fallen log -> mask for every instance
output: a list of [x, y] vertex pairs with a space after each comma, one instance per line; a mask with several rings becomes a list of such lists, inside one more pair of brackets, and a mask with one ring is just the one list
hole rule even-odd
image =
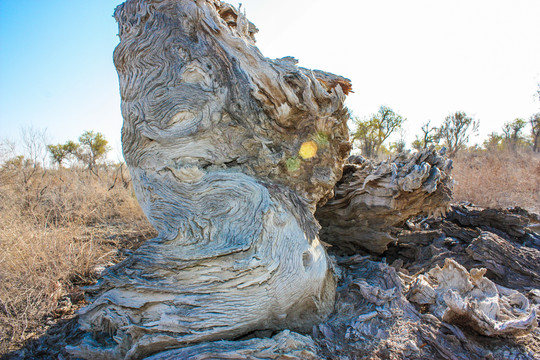
[[427, 149], [421, 152], [400, 154], [391, 159], [377, 163], [356, 157], [352, 157], [344, 168], [344, 174], [334, 190], [335, 196], [323, 206], [318, 208], [315, 215], [322, 227], [320, 235], [322, 240], [349, 253], [354, 253], [361, 249], [365, 249], [375, 253], [382, 253], [387, 249], [387, 245], [398, 240], [395, 235], [397, 228], [403, 225], [408, 218], [420, 215], [439, 215], [446, 212], [451, 198], [451, 180], [450, 175], [451, 161], [432, 149]]
[[393, 261], [399, 258], [407, 272], [416, 273], [436, 266], [443, 267], [447, 258], [451, 258], [469, 270], [475, 267], [487, 268], [487, 277], [500, 285], [525, 292], [535, 288], [540, 288], [540, 271], [538, 265], [540, 258], [540, 248], [536, 245], [540, 237], [534, 230], [540, 222], [535, 214], [531, 214], [522, 209], [486, 209], [474, 206], [461, 204], [451, 206], [446, 218], [432, 219], [424, 222], [424, 230], [402, 230], [397, 233], [398, 244], [385, 254]]
[[467, 254], [473, 259], [483, 264], [492, 274], [498, 278], [498, 282], [509, 285], [514, 288], [518, 288], [528, 290], [535, 288], [540, 289], [540, 251], [536, 249], [518, 244], [507, 240], [496, 234], [488, 232], [482, 232], [466, 249]]

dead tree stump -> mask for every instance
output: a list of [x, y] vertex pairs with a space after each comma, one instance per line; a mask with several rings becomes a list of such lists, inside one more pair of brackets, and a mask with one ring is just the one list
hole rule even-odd
[[[351, 88], [350, 81], [340, 76], [298, 67], [293, 57], [273, 60], [264, 57], [255, 46], [256, 27], [237, 9], [218, 0], [128, 0], [115, 10], [121, 40], [113, 55], [119, 76], [124, 124], [122, 131], [123, 151], [141, 207], [159, 233], [124, 261], [109, 269], [90, 291], [91, 303], [80, 312], [79, 324], [87, 335], [78, 345], [67, 347], [72, 356], [88, 359], [349, 359], [353, 358], [394, 359], [532, 359], [540, 357], [540, 338], [537, 316], [540, 300], [538, 261], [540, 238], [529, 225], [534, 217], [522, 210], [506, 211], [453, 206], [448, 217], [438, 217], [448, 211], [451, 192], [450, 161], [432, 149], [413, 154], [402, 154], [379, 164], [353, 158], [345, 165], [350, 148], [346, 123], [350, 115], [342, 103]], [[319, 238], [320, 223], [322, 240], [332, 245], [328, 254]]]
[[329, 73], [299, 68], [293, 58], [273, 60], [264, 57], [255, 46], [256, 27], [232, 6], [215, 0], [129, 0], [116, 9], [120, 40], [113, 57], [119, 76], [124, 122], [122, 137], [124, 154], [140, 205], [159, 235], [142, 246], [126, 260], [108, 271], [95, 288], [93, 302], [80, 313], [80, 325], [90, 334], [73, 353], [86, 358], [138, 359], [166, 349], [225, 339], [233, 339], [255, 330], [281, 330], [311, 331], [312, 326], [324, 320], [333, 309], [336, 285], [331, 263], [318, 238], [319, 225], [313, 215], [317, 204], [330, 197], [350, 148], [347, 125], [348, 111], [342, 104], [351, 88], [349, 80]]

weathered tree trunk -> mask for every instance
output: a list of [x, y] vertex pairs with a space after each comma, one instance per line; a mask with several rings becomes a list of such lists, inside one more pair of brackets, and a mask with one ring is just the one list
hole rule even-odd
[[377, 163], [353, 156], [345, 167], [343, 177], [336, 186], [334, 198], [317, 210], [316, 216], [322, 226], [321, 239], [349, 253], [355, 253], [361, 248], [377, 253], [385, 252], [388, 244], [397, 240], [396, 227], [401, 226], [409, 218], [423, 214], [439, 215], [446, 212], [451, 198], [451, 180], [450, 176], [451, 162], [431, 148], [417, 153], [402, 153], [390, 160]]
[[332, 266], [318, 238], [319, 225], [313, 215], [317, 203], [330, 197], [350, 148], [347, 125], [348, 113], [342, 104], [351, 86], [349, 80], [332, 74], [299, 68], [293, 58], [273, 60], [264, 57], [254, 45], [255, 26], [232, 6], [213, 0], [129, 0], [116, 9], [115, 16], [119, 24], [120, 43], [113, 54], [119, 76], [124, 122], [122, 137], [124, 154], [140, 204], [159, 235], [139, 248], [130, 258], [108, 271], [94, 289], [93, 303], [81, 311], [80, 324], [90, 334], [73, 353], [84, 358], [138, 359], [166, 349], [225, 339], [233, 339], [255, 330], [281, 330], [311, 331], [312, 326], [324, 320], [333, 309], [336, 287]]
[[[299, 68], [293, 58], [267, 60], [254, 45], [255, 26], [232, 6], [215, 0], [129, 0], [115, 10], [121, 37], [113, 58], [119, 74], [124, 124], [122, 135], [124, 153], [140, 204], [159, 234], [124, 261], [109, 269], [92, 290], [91, 304], [80, 311], [80, 328], [88, 333], [78, 345], [68, 347], [72, 355], [88, 359], [355, 359], [434, 359], [533, 358], [540, 354], [540, 343], [536, 317], [540, 294], [538, 288], [538, 236], [528, 225], [532, 218], [525, 213], [483, 210], [470, 207], [454, 207], [447, 218], [406, 222], [416, 215], [446, 213], [450, 198], [450, 161], [432, 149], [415, 154], [402, 154], [390, 161], [374, 164], [353, 157], [343, 169], [350, 147], [346, 122], [349, 116], [342, 103], [351, 86], [349, 80], [333, 74]], [[329, 256], [318, 237], [320, 219], [323, 239], [332, 245]], [[367, 250], [372, 254], [362, 258], [357, 252]], [[502, 277], [512, 280], [499, 286]]]

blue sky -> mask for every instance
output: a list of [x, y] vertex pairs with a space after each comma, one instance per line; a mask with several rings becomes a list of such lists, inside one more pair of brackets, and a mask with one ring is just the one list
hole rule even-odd
[[0, 0], [0, 138], [5, 137], [17, 140], [21, 126], [32, 125], [37, 128], [46, 128], [52, 142], [62, 142], [68, 139], [75, 139], [85, 130], [94, 130], [104, 132], [113, 146], [119, 143], [119, 134], [122, 122], [119, 107], [118, 81], [112, 60], [112, 52], [118, 41], [116, 24], [112, 15], [114, 7], [122, 1], [95, 0], [91, 1], [29, 0], [22, 1]]
[[[390, 106], [407, 118], [406, 137], [411, 142], [423, 123], [430, 119], [437, 126], [451, 111], [463, 110], [481, 120], [479, 141], [492, 131], [499, 131], [505, 122], [518, 117], [526, 118], [540, 110], [540, 104], [534, 96], [540, 76], [540, 0], [462, 0], [444, 1], [422, 0], [333, 0], [244, 0], [242, 7], [260, 30], [257, 43], [264, 55], [273, 58], [291, 55], [299, 59], [302, 66], [330, 71], [351, 78], [354, 92], [346, 103], [357, 116], [367, 116], [383, 104]], [[114, 9], [121, 1], [0, 0], [0, 138], [17, 139], [22, 125], [46, 128], [51, 141], [55, 143], [77, 138], [85, 129], [103, 132], [114, 148], [110, 158], [119, 159], [121, 119], [117, 77], [112, 60], [112, 52], [118, 41], [116, 24], [112, 16]]]

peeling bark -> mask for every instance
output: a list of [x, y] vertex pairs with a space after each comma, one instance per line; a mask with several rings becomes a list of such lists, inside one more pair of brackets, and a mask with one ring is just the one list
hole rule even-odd
[[321, 239], [349, 253], [354, 253], [360, 248], [377, 253], [385, 252], [388, 244], [396, 241], [395, 230], [411, 217], [423, 214], [440, 214], [446, 212], [451, 197], [451, 180], [450, 176], [451, 162], [431, 148], [418, 153], [402, 153], [390, 160], [376, 163], [353, 156], [344, 169], [344, 176], [338, 183], [335, 190], [335, 197], [317, 210], [316, 216], [322, 226]]

